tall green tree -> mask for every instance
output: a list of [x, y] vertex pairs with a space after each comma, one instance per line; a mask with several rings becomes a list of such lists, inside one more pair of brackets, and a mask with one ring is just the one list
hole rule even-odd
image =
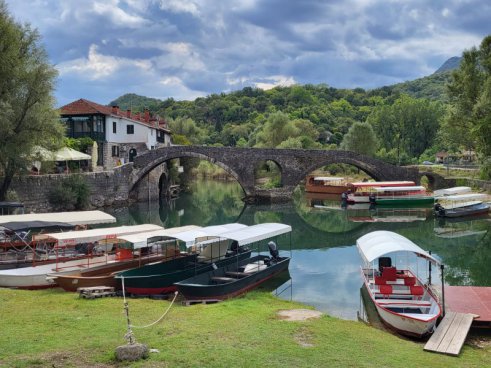
[[452, 75], [452, 79], [448, 86], [448, 93], [450, 100], [451, 108], [445, 122], [445, 127], [448, 133], [448, 139], [467, 149], [475, 149], [483, 160], [491, 158], [491, 35], [487, 35], [481, 43], [479, 49], [473, 48], [464, 52], [460, 67]]
[[342, 149], [356, 152], [370, 156], [373, 156], [378, 147], [378, 143], [377, 138], [373, 129], [371, 125], [367, 123], [355, 122], [350, 128], [347, 133], [344, 137], [340, 147]]
[[374, 128], [376, 134], [379, 139], [382, 146], [387, 151], [396, 150], [398, 158], [405, 154], [411, 157], [418, 157], [428, 148], [433, 144], [442, 119], [445, 111], [443, 106], [440, 102], [436, 102], [425, 99], [417, 99], [407, 95], [403, 95], [390, 104], [380, 105], [376, 107], [368, 117], [367, 120]]
[[29, 26], [16, 23], [10, 15], [4, 1], [0, 0], [0, 169], [1, 173], [0, 186], [0, 200], [5, 200], [7, 192], [15, 175], [25, 173], [34, 159], [33, 151], [37, 145], [51, 150], [60, 146], [64, 135], [64, 128], [54, 107], [54, 100], [52, 94], [57, 73], [53, 66], [49, 64], [47, 55], [40, 42], [40, 35]]
[[[170, 118], [168, 121], [169, 127], [173, 133], [177, 136], [184, 136], [187, 140], [193, 144], [199, 144], [203, 143], [204, 138], [205, 134], [203, 130], [199, 127], [196, 124], [192, 119], [185, 117], [178, 117], [174, 119]], [[174, 143], [179, 144], [178, 142], [174, 141]], [[178, 138], [175, 139], [181, 139], [180, 137]]]

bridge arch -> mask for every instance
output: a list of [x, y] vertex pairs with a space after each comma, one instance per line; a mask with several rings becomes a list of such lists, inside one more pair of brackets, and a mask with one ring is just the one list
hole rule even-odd
[[158, 166], [164, 163], [173, 159], [186, 158], [196, 158], [208, 161], [220, 167], [237, 180], [244, 190], [244, 186], [239, 175], [231, 168], [227, 165], [221, 162], [216, 160], [216, 158], [201, 153], [189, 151], [183, 151], [183, 152], [162, 156], [155, 159], [148, 163], [142, 168], [138, 171], [138, 175], [134, 177], [130, 184], [129, 192], [131, 193], [137, 187], [139, 182], [147, 175]]

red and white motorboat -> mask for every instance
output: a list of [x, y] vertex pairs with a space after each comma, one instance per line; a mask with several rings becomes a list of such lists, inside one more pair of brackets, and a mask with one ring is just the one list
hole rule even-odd
[[404, 252], [403, 258], [408, 259], [410, 255], [417, 256], [435, 264], [440, 264], [435, 258], [405, 237], [389, 231], [377, 231], [366, 234], [357, 240], [357, 247], [365, 263], [361, 270], [364, 283], [382, 321], [390, 328], [404, 335], [416, 337], [422, 337], [433, 332], [438, 318], [442, 314], [442, 309], [436, 297], [427, 284], [423, 283], [418, 277], [417, 273], [412, 271], [409, 266], [404, 268], [397, 268], [393, 266], [395, 257]]

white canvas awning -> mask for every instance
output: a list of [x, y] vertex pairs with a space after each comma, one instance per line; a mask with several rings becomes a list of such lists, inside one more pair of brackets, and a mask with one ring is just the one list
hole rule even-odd
[[427, 189], [423, 186], [401, 186], [397, 187], [375, 187], [374, 190], [378, 192], [389, 192], [408, 191], [420, 191], [425, 190]]
[[352, 186], [359, 187], [371, 187], [392, 186], [412, 186], [416, 184], [412, 181], [386, 181], [382, 182], [355, 182], [351, 183]]
[[164, 229], [160, 226], [152, 224], [141, 224], [143, 225], [122, 226], [118, 227], [94, 229], [79, 231], [73, 231], [62, 233], [57, 233], [43, 234], [44, 236], [57, 241], [59, 247], [60, 246], [73, 245], [81, 243], [86, 243], [105, 240], [114, 239], [118, 238], [118, 236], [126, 234], [132, 234], [142, 232], [146, 232]]
[[80, 152], [68, 147], [63, 147], [54, 153], [54, 160], [57, 161], [74, 161], [87, 160], [91, 160], [92, 157], [90, 155]]
[[461, 201], [480, 200], [484, 200], [487, 196], [486, 194], [480, 193], [466, 193], [468, 194], [463, 194], [451, 195], [440, 198], [439, 199], [446, 201]]
[[437, 190], [434, 191], [434, 196], [438, 197], [442, 196], [443, 197], [451, 195], [461, 194], [471, 192], [471, 187], [461, 186], [457, 187], [455, 187]]
[[211, 237], [217, 237], [224, 233], [241, 229], [247, 228], [247, 225], [235, 223], [228, 224], [204, 227], [200, 229], [193, 230], [176, 233], [172, 235], [172, 237], [185, 242], [188, 247], [192, 246], [197, 241]]
[[113, 223], [117, 220], [112, 216], [104, 212], [96, 210], [97, 211], [82, 211], [68, 212], [46, 213], [31, 214], [11, 215], [0, 216], [0, 225], [10, 222], [27, 222], [34, 221], [57, 222], [62, 222], [74, 225], [88, 225], [108, 223]]
[[369, 263], [380, 257], [393, 252], [410, 252], [425, 258], [435, 263], [439, 263], [439, 261], [434, 258], [427, 252], [405, 237], [396, 233], [388, 231], [375, 231], [362, 236], [357, 241], [357, 247], [362, 258]]
[[313, 180], [318, 181], [323, 181], [327, 182], [332, 181], [341, 181], [345, 179], [344, 177], [326, 177], [318, 176], [313, 178], [315, 179]]
[[185, 226], [172, 228], [153, 231], [119, 236], [117, 237], [118, 239], [132, 244], [133, 249], [139, 249], [145, 247], [147, 247], [149, 239], [159, 237], [171, 237], [175, 234], [182, 232], [201, 229], [201, 226], [189, 225]]
[[270, 238], [287, 233], [292, 232], [291, 226], [285, 224], [277, 223], [265, 223], [261, 224], [250, 226], [244, 229], [239, 230], [221, 234], [220, 237], [229, 239], [237, 241], [239, 245], [244, 245]]

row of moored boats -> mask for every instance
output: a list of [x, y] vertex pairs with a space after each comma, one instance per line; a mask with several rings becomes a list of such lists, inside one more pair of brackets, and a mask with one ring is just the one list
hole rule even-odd
[[[100, 211], [88, 211], [51, 214], [2, 216], [0, 220], [0, 287], [34, 289], [59, 286], [68, 291], [75, 291], [80, 288], [98, 286], [115, 287], [131, 294], [142, 295], [165, 294], [179, 289], [187, 299], [225, 299], [242, 293], [288, 269], [290, 258], [280, 255], [276, 242], [280, 240], [286, 244], [285, 235], [291, 234], [291, 226], [278, 223], [267, 223], [249, 226], [236, 223], [204, 227], [194, 225], [165, 229], [157, 225], [149, 224], [81, 230], [73, 228], [101, 223], [116, 222], [113, 217]], [[36, 231], [36, 235], [30, 236], [29, 231]]]

